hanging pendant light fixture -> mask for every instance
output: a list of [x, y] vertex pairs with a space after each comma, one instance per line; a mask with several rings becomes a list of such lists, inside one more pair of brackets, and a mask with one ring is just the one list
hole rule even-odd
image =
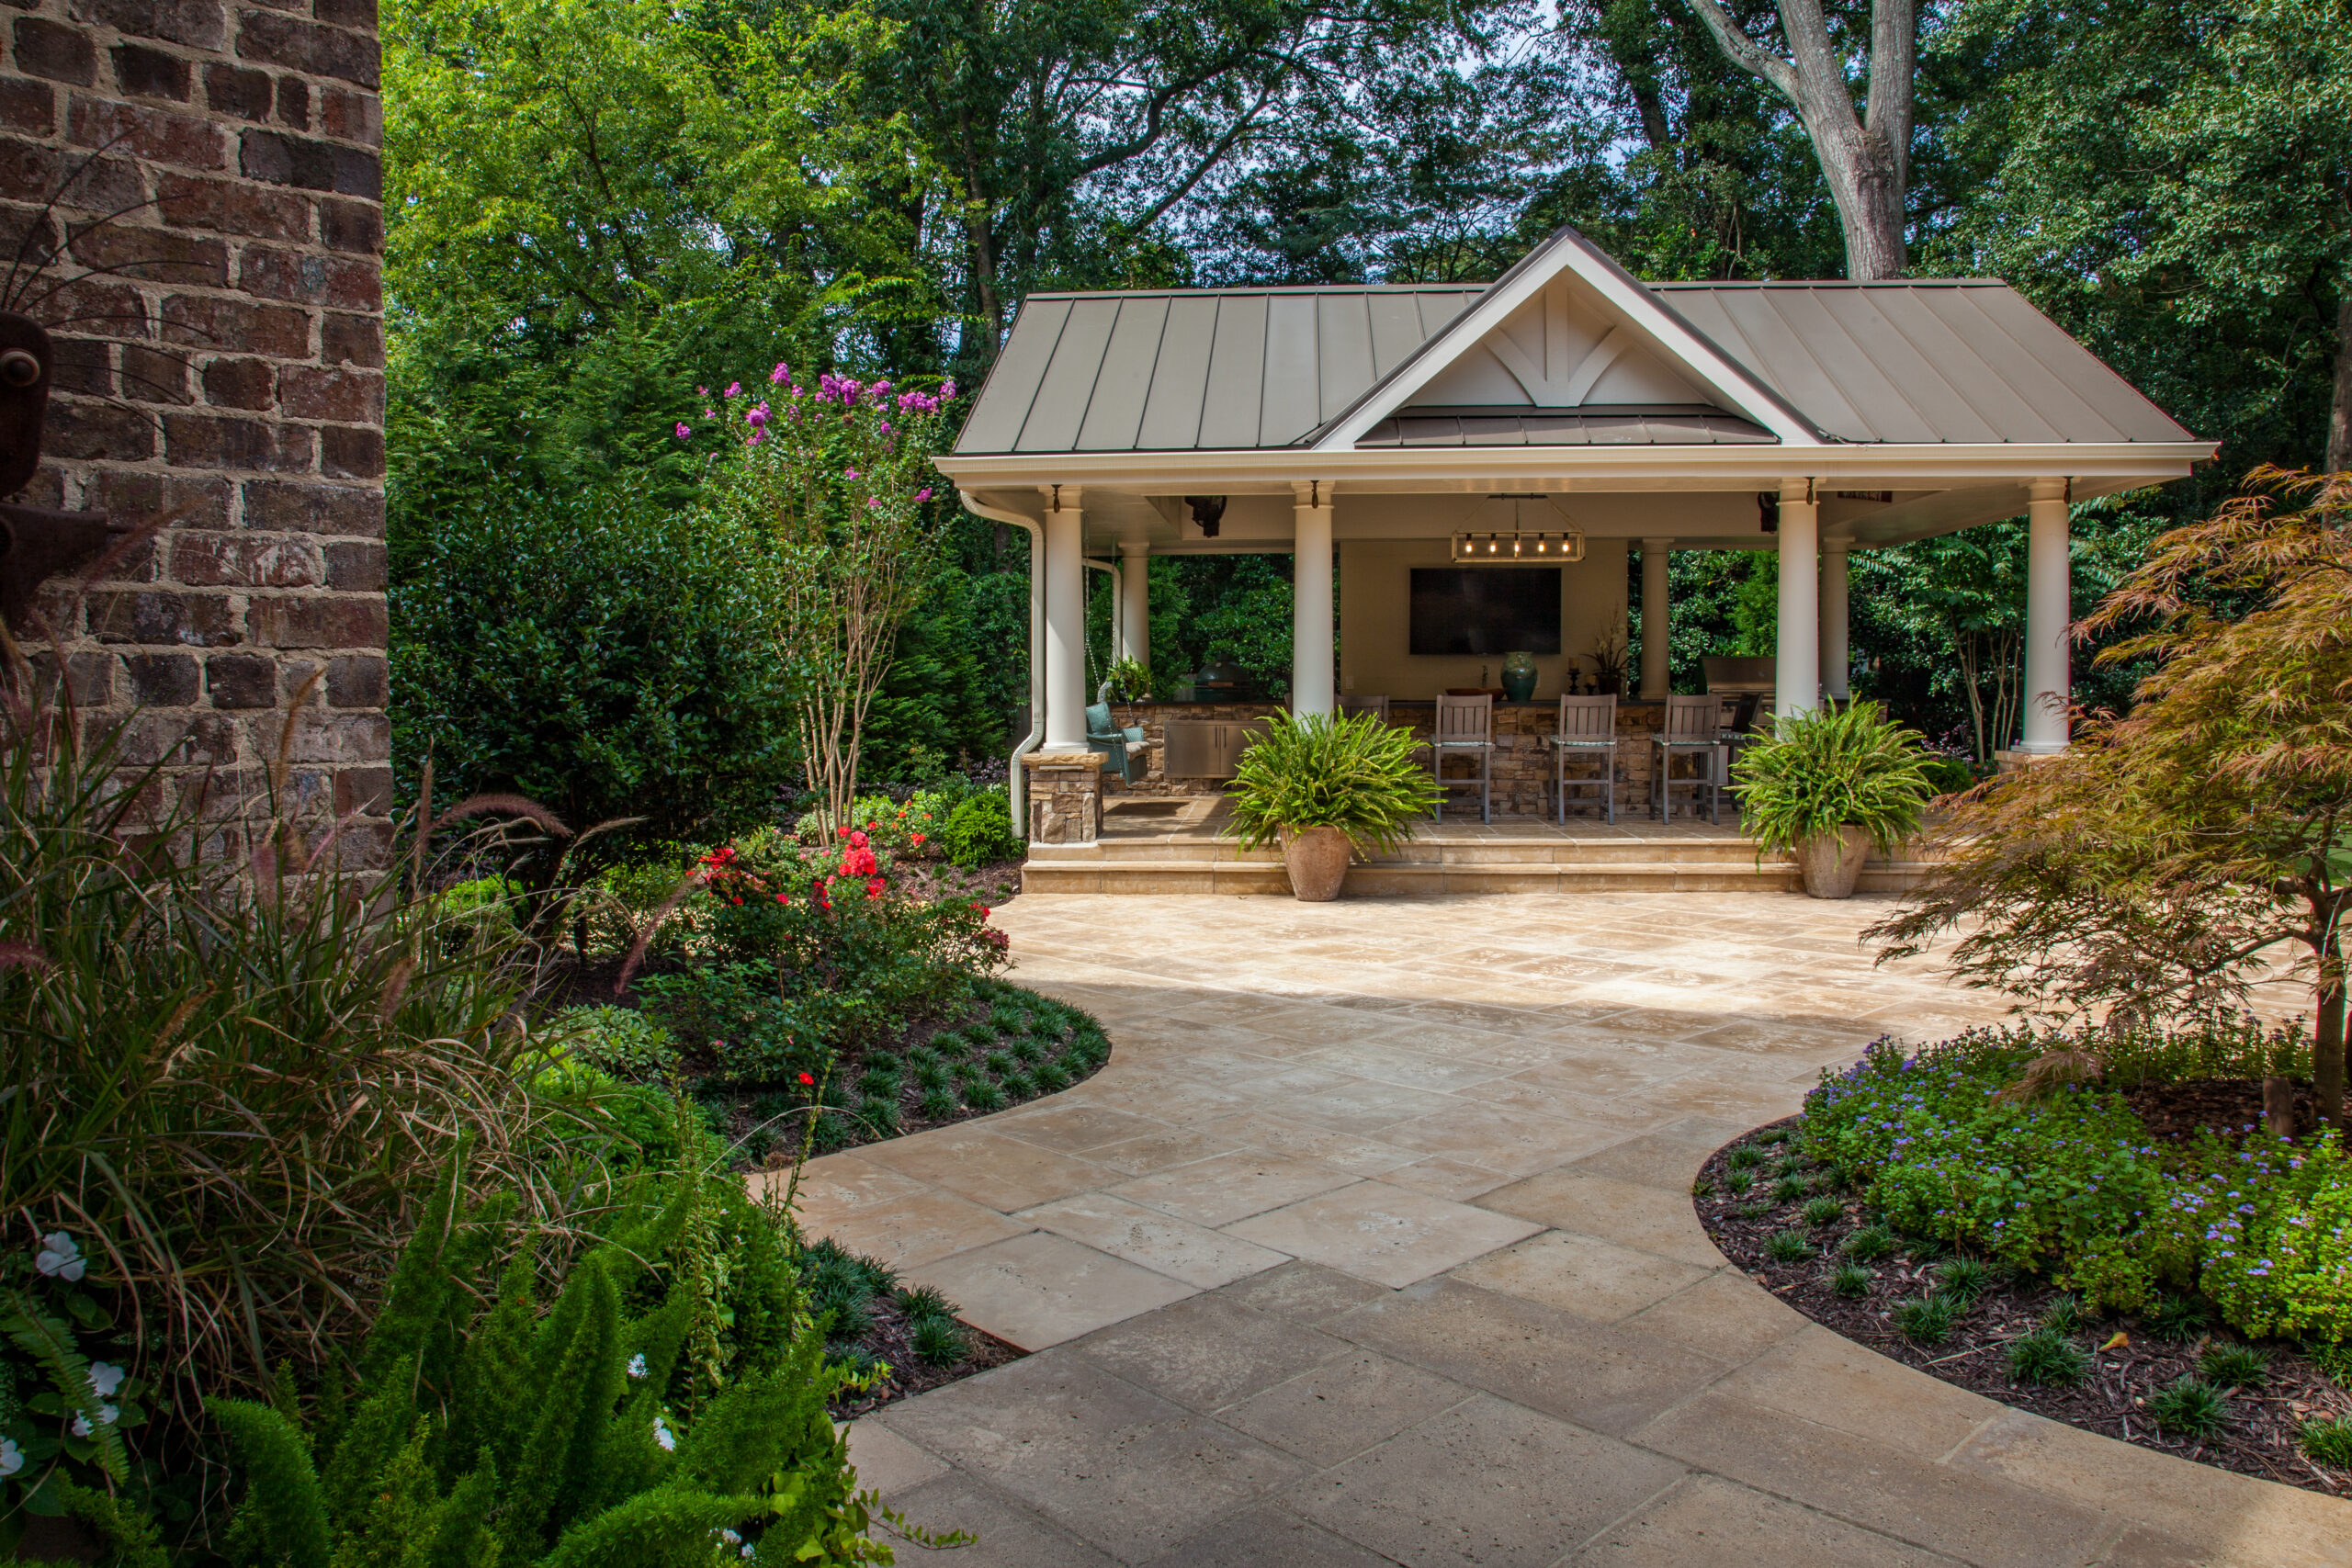
[[1463, 563], [1486, 564], [1577, 562], [1584, 558], [1584, 534], [1572, 526], [1529, 531], [1524, 525], [1523, 502], [1543, 502], [1566, 524], [1567, 515], [1544, 494], [1502, 494], [1485, 497], [1487, 502], [1510, 501], [1513, 505], [1512, 528], [1507, 532], [1499, 530], [1459, 530], [1452, 535], [1452, 560]]

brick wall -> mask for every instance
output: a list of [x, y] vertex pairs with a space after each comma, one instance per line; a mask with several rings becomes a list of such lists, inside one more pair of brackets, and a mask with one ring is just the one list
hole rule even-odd
[[102, 715], [145, 709], [132, 728], [133, 757], [152, 760], [186, 738], [175, 766], [217, 771], [242, 791], [257, 787], [297, 694], [293, 782], [305, 812], [361, 812], [354, 843], [380, 845], [390, 784], [384, 584], [379, 60], [374, 0], [6, 0], [0, 13], [0, 231], [11, 254], [29, 224], [62, 238], [36, 206], [63, 186], [66, 221], [147, 203], [78, 243], [52, 276], [113, 266], [27, 312], [52, 327], [60, 350], [42, 468], [24, 500], [41, 506], [101, 509], [134, 524], [176, 510], [185, 515], [74, 605], [64, 586], [52, 582], [39, 607], [64, 634], [77, 697]]

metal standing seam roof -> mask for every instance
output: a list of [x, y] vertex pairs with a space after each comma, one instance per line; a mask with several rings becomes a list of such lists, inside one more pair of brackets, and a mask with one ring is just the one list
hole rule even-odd
[[[956, 455], [1274, 448], [1294, 445], [1370, 393], [1492, 286], [1152, 290], [1030, 296], [956, 442]], [[1832, 440], [1852, 443], [2180, 442], [2195, 438], [2006, 284], [1968, 279], [1864, 283], [1673, 283], [1646, 285], [1659, 301]], [[1370, 429], [1358, 446], [1753, 443], [1774, 438], [1739, 416], [1713, 408], [1532, 410], [1406, 408]]]
[[2007, 285], [1988, 278], [1851, 284], [1833, 282], [1651, 284], [1652, 291], [1722, 350], [1798, 409], [1827, 437], [1857, 443], [2187, 442], [2196, 438]]
[[956, 444], [957, 454], [1253, 448], [1286, 446], [1358, 399], [1480, 296], [1486, 285], [1428, 287], [1375, 286], [1035, 295], [1028, 297]]

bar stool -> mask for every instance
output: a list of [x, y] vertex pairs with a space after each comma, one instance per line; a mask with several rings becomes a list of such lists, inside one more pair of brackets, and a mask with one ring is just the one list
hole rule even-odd
[[1435, 715], [1430, 745], [1433, 776], [1441, 789], [1433, 819], [1442, 821], [1445, 790], [1473, 782], [1467, 779], [1446, 780], [1442, 768], [1448, 754], [1476, 756], [1479, 765], [1478, 782], [1481, 792], [1482, 821], [1491, 824], [1492, 694], [1453, 695], [1440, 694], [1435, 700]]
[[[1727, 749], [1720, 734], [1722, 698], [1714, 694], [1670, 695], [1666, 699], [1665, 729], [1652, 739], [1653, 757], [1652, 815], [1670, 823], [1672, 806], [1671, 789], [1678, 783], [1689, 785], [1694, 792], [1689, 805], [1696, 810], [1696, 791], [1703, 787], [1709, 795], [1711, 821], [1719, 824], [1724, 757]], [[1679, 756], [1700, 758], [1702, 766], [1698, 773], [1677, 781], [1671, 774], [1672, 761]]]
[[[1568, 788], [1600, 787], [1603, 799], [1593, 804], [1604, 805], [1608, 822], [1614, 823], [1617, 695], [1560, 696], [1557, 732], [1546, 738], [1555, 760], [1554, 787], [1557, 822], [1565, 826]], [[1567, 776], [1564, 765], [1570, 754], [1600, 761], [1603, 771], [1598, 778]]]

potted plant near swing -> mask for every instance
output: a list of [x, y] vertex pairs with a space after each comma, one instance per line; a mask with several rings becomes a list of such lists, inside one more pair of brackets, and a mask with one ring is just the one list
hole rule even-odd
[[1264, 734], [1241, 755], [1230, 790], [1231, 818], [1227, 829], [1248, 850], [1279, 840], [1294, 894], [1301, 901], [1329, 901], [1338, 897], [1354, 852], [1387, 852], [1404, 842], [1438, 799], [1438, 788], [1415, 753], [1411, 733], [1368, 713], [1349, 716], [1274, 715]]
[[1928, 802], [1938, 793], [1928, 773], [1932, 759], [1918, 733], [1890, 718], [1881, 704], [1859, 700], [1842, 711], [1827, 708], [1781, 717], [1768, 739], [1747, 749], [1733, 768], [1733, 780], [1739, 792], [1743, 829], [1757, 841], [1758, 862], [1768, 852], [1791, 852], [1798, 863], [1805, 892], [1817, 898], [1849, 897], [1871, 847], [1890, 857], [1900, 841], [1919, 830]]
[[1137, 742], [1144, 739], [1144, 729], [1136, 723], [1134, 705], [1148, 698], [1150, 694], [1150, 674], [1140, 660], [1130, 656], [1119, 659], [1109, 667], [1103, 685], [1104, 694], [1116, 697], [1125, 708], [1123, 733], [1125, 739]]

